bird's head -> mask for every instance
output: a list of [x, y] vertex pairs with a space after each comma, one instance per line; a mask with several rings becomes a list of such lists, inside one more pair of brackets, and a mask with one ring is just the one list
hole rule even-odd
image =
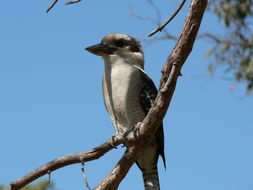
[[144, 57], [142, 49], [139, 41], [132, 37], [127, 35], [121, 34], [112, 33], [105, 36], [100, 43], [86, 48], [85, 49], [91, 53], [95, 54], [96, 55], [101, 56], [104, 58], [105, 62], [110, 64], [113, 60], [122, 59], [126, 62], [133, 64], [142, 68], [144, 68]]

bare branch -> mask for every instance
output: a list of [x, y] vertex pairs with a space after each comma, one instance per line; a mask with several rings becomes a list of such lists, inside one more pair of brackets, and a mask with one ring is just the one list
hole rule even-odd
[[[99, 158], [109, 151], [114, 148], [111, 145], [110, 140], [109, 140], [99, 146], [92, 149], [88, 151], [72, 154], [61, 157], [54, 160], [34, 170], [30, 173], [23, 177], [13, 182], [11, 182], [11, 190], [15, 190], [20, 189], [26, 185], [42, 176], [52, 172], [60, 168], [73, 164], [91, 161]], [[114, 145], [118, 145], [124, 142], [124, 139], [116, 138], [114, 140]]]
[[76, 3], [80, 2], [82, 0], [74, 0], [72, 1], [66, 2], [65, 5], [73, 4]]
[[175, 17], [183, 6], [186, 1], [187, 0], [182, 0], [181, 4], [179, 6], [171, 17], [163, 24], [156, 29], [147, 35], [150, 37], [159, 31], [162, 31], [163, 28]]
[[55, 5], [58, 1], [59, 0], [54, 0], [52, 4], [50, 5], [46, 11], [48, 13]]
[[[52, 4], [50, 5], [46, 11], [48, 13], [55, 5], [58, 1], [59, 0], [54, 0]], [[72, 1], [66, 2], [65, 5], [67, 5], [77, 3], [81, 1], [82, 0], [74, 0]]]

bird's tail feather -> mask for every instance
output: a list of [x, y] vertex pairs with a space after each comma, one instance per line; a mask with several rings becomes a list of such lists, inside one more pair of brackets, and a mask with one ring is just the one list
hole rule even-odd
[[143, 178], [145, 190], [160, 190], [159, 179], [157, 168], [157, 167], [152, 170], [153, 171], [148, 172], [142, 171]]

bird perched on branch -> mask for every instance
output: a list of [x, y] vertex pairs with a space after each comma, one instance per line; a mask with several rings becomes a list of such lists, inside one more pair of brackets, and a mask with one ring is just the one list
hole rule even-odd
[[[86, 48], [86, 50], [96, 55], [102, 56], [104, 60], [105, 69], [102, 82], [104, 99], [105, 105], [118, 135], [123, 135], [130, 131], [132, 131], [138, 122], [142, 122], [152, 105], [157, 95], [157, 90], [152, 80], [144, 71], [144, 55], [139, 41], [127, 35], [119, 34], [109, 34], [104, 37], [100, 43]], [[144, 182], [145, 190], [158, 190], [160, 189], [157, 165], [159, 155], [161, 155], [165, 167], [164, 144], [164, 140], [163, 127], [162, 123], [148, 144], [146, 144], [136, 163], [142, 172]]]

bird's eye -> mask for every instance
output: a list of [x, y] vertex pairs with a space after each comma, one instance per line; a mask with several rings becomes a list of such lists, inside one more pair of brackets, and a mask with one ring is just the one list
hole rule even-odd
[[115, 43], [116, 46], [119, 47], [124, 47], [125, 44], [124, 43], [122, 40], [117, 40]]
[[139, 47], [135, 46], [129, 46], [129, 49], [133, 52], [139, 52], [140, 51]]

